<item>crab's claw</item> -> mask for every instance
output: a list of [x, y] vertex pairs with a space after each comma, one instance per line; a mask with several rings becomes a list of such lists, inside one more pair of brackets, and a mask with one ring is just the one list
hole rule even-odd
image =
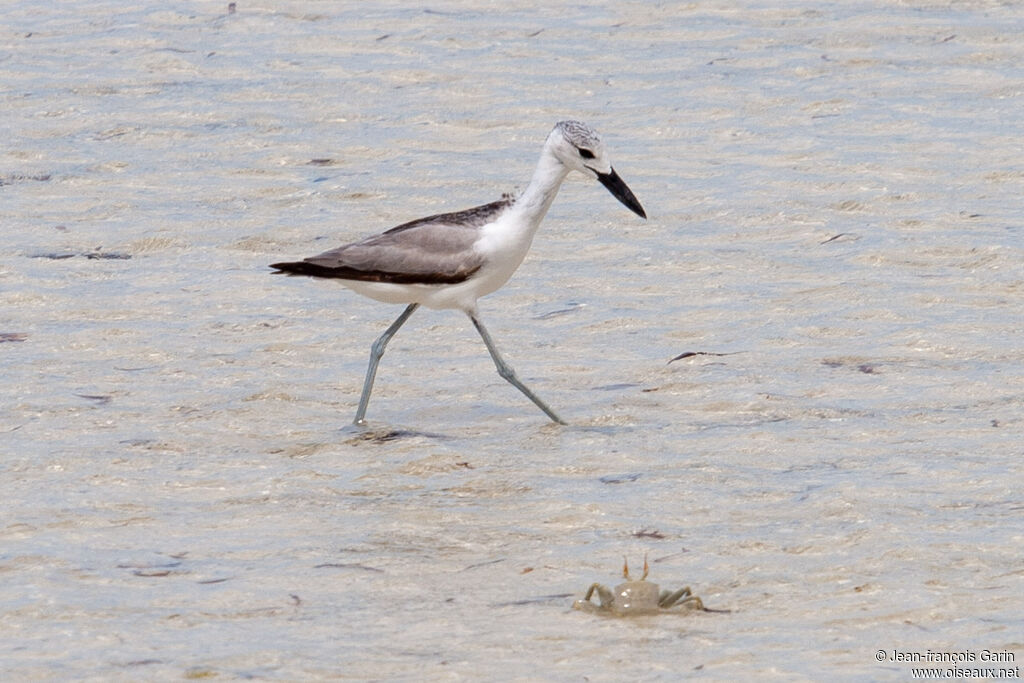
[[[647, 578], [649, 571], [649, 567], [647, 559], [647, 553], [644, 553], [644, 559], [643, 574], [640, 580], [644, 580]], [[624, 558], [623, 577], [627, 580], [631, 580], [629, 572], [628, 563], [628, 559], [625, 555]]]

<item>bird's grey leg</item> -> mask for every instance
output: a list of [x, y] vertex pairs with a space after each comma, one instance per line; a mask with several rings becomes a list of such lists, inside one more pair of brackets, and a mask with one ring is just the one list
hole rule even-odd
[[355, 418], [354, 424], [361, 425], [365, 423], [364, 419], [375, 378], [377, 367], [389, 341], [399, 329], [419, 306], [417, 302], [408, 305], [403, 312], [372, 345], [370, 359], [359, 404]]
[[518, 389], [538, 407], [553, 421], [563, 425], [567, 424], [545, 403], [520, 381], [513, 369], [502, 358], [489, 334], [476, 314], [470, 312], [468, 315], [482, 338], [496, 366], [499, 375]]

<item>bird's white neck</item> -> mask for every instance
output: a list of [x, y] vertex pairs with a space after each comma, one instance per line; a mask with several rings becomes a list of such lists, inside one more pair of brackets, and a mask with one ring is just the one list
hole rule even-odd
[[556, 157], [547, 144], [543, 150], [540, 159], [529, 184], [523, 193], [516, 199], [512, 209], [524, 219], [524, 223], [530, 226], [531, 234], [535, 231], [546, 214], [562, 183], [570, 170], [560, 161]]
[[479, 284], [474, 296], [478, 297], [496, 290], [510, 278], [527, 254], [537, 230], [569, 170], [555, 155], [550, 147], [546, 144], [530, 183], [526, 189], [498, 219], [482, 228], [481, 238], [476, 244], [476, 248], [486, 254], [490, 261], [486, 276], [473, 280]]

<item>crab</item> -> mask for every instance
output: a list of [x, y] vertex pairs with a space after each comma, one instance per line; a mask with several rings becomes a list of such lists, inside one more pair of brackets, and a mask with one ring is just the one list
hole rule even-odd
[[[624, 558], [623, 575], [626, 581], [616, 586], [613, 591], [598, 582], [590, 586], [584, 598], [575, 602], [572, 608], [602, 615], [620, 617], [656, 614], [677, 606], [686, 606], [704, 611], [709, 611], [698, 596], [693, 595], [689, 586], [673, 592], [669, 590], [659, 591], [659, 585], [645, 581], [649, 571], [647, 558], [645, 554], [643, 574], [639, 580], [634, 580], [629, 576], [628, 559]], [[596, 605], [590, 601], [596, 590], [601, 604]]]

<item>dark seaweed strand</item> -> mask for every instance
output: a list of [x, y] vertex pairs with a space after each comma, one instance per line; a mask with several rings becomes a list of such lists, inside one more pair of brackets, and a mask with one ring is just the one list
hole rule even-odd
[[322, 278], [405, 284], [456, 284], [466, 280], [479, 270], [480, 266], [471, 269], [449, 274], [443, 273], [395, 273], [373, 270], [360, 270], [345, 266], [329, 267], [303, 261], [299, 262], [285, 262], [273, 264], [270, 267], [289, 275], [299, 275]]

